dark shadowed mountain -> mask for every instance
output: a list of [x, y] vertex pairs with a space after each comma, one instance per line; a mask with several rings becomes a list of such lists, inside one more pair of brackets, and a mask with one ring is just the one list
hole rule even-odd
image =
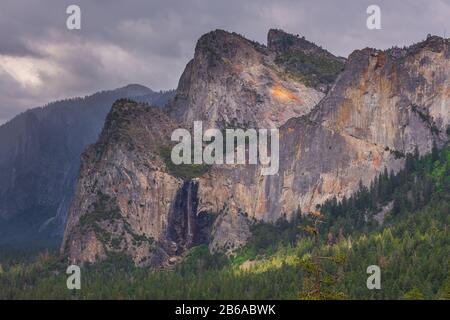
[[272, 29], [268, 32], [267, 41], [267, 45], [270, 50], [275, 53], [275, 63], [280, 66], [284, 67], [285, 71], [292, 77], [309, 85], [322, 92], [327, 92], [336, 79], [342, 69], [346, 59], [341, 57], [337, 57], [326, 50], [298, 35], [292, 35], [278, 29]]
[[71, 199], [79, 168], [80, 156], [86, 146], [96, 141], [113, 102], [121, 98], [129, 98], [145, 103], [162, 107], [173, 95], [174, 91], [156, 92], [144, 86], [133, 84], [116, 90], [98, 92], [90, 96], [54, 102], [42, 107], [26, 111], [0, 127], [0, 243], [13, 244], [57, 244], [64, 229], [66, 214]]

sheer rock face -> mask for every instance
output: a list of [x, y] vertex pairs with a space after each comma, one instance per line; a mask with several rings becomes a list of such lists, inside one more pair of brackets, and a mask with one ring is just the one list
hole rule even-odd
[[222, 128], [226, 125], [257, 128], [277, 128], [291, 118], [306, 114], [323, 98], [323, 93], [316, 90], [293, 78], [274, 62], [275, 53], [266, 47], [248, 40], [238, 35], [219, 30], [215, 30], [201, 37], [197, 44], [194, 58], [188, 64], [179, 82], [176, 96], [171, 106], [171, 114], [178, 120], [187, 126], [191, 126], [194, 120], [200, 120], [204, 122], [204, 128]]
[[[273, 50], [252, 43], [238, 36], [218, 31], [203, 37], [199, 42], [194, 60], [189, 63], [183, 76], [170, 112], [175, 121], [152, 109], [115, 107], [109, 116], [99, 142], [85, 152], [75, 199], [72, 205], [63, 248], [72, 261], [94, 261], [110, 252], [125, 252], [139, 265], [167, 266], [194, 245], [207, 241], [212, 251], [232, 251], [244, 243], [250, 235], [250, 224], [257, 219], [272, 222], [283, 217], [290, 218], [298, 208], [307, 213], [329, 198], [349, 196], [356, 190], [360, 181], [367, 185], [385, 168], [396, 171], [403, 166], [405, 154], [417, 148], [422, 153], [430, 151], [433, 141], [439, 144], [448, 140], [449, 117], [450, 60], [449, 41], [435, 37], [406, 49], [382, 51], [367, 49], [356, 51], [349, 57], [344, 70], [319, 104], [310, 112], [294, 118], [287, 114], [276, 122], [248, 111], [255, 106], [244, 98], [242, 90], [247, 84], [242, 76], [260, 68], [266, 70], [265, 62]], [[183, 180], [172, 175], [158, 152], [158, 145], [166, 142], [179, 122], [188, 127], [197, 116], [211, 124], [236, 118], [239, 124], [280, 125], [280, 167], [277, 175], [262, 176], [258, 165], [217, 165], [197, 179]], [[273, 98], [271, 91], [258, 89], [264, 100], [263, 110], [277, 110], [281, 105], [270, 104]], [[207, 213], [217, 215], [210, 231]], [[237, 77], [232, 68], [238, 64], [243, 67]], [[243, 101], [249, 104], [243, 104], [239, 118], [236, 112]], [[116, 112], [124, 121], [114, 122]], [[117, 133], [125, 138], [115, 140]], [[230, 80], [223, 82], [227, 74]], [[231, 64], [222, 61], [227, 58]]]
[[159, 264], [172, 253], [167, 241], [169, 213], [176, 198], [178, 189], [182, 186], [182, 180], [166, 174], [164, 162], [160, 155], [160, 147], [176, 126], [166, 115], [156, 108], [140, 106], [126, 101], [116, 102], [107, 118], [105, 126], [98, 142], [87, 149], [83, 155], [76, 193], [69, 212], [69, 218], [63, 243], [63, 247], [73, 262], [92, 262], [105, 257], [108, 252], [125, 252], [131, 255], [137, 265]]
[[[304, 212], [314, 211], [315, 206], [335, 196], [339, 199], [350, 196], [358, 187], [360, 181], [367, 185], [385, 168], [396, 171], [404, 165], [404, 154], [413, 152], [416, 146], [421, 154], [431, 151], [433, 140], [439, 144], [448, 139], [450, 95], [450, 78], [449, 41], [433, 37], [424, 42], [404, 50], [380, 51], [369, 49], [354, 52], [350, 57], [345, 69], [329, 93], [311, 113], [299, 118], [293, 118], [280, 128], [280, 169], [278, 174], [273, 176], [261, 176], [257, 166], [247, 166], [238, 168], [216, 167], [200, 180], [199, 205], [202, 209], [216, 212], [226, 204], [232, 209], [227, 212], [236, 216], [242, 213], [257, 220], [275, 221], [281, 217], [290, 217], [299, 208]], [[224, 232], [218, 234], [224, 238], [215, 242], [228, 243]], [[240, 232], [231, 232], [228, 238], [235, 239]], [[224, 229], [231, 229], [225, 224]]]

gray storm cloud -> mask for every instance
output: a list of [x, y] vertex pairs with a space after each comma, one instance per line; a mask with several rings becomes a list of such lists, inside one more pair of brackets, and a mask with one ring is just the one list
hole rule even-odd
[[[2, 0], [0, 4], [0, 124], [26, 109], [44, 104], [53, 100], [82, 95], [131, 83], [140, 83], [156, 90], [174, 88], [185, 65], [193, 55], [196, 40], [203, 34], [217, 28], [238, 32], [251, 39], [265, 43], [268, 29], [274, 27], [284, 29], [289, 32], [302, 35], [338, 55], [346, 56], [354, 50], [368, 46], [382, 48], [407, 45], [424, 39], [428, 33], [446, 36], [450, 29], [450, 0], [372, 1], [334, 1], [328, 0], [304, 1], [234, 0], [222, 1], [200, 0], [171, 1], [163, 0], [142, 1], [134, 0], [61, 1], [55, 0], [26, 1], [22, 0]], [[71, 4], [79, 4], [82, 14], [82, 29], [70, 31], [65, 28], [66, 7]], [[369, 31], [366, 27], [366, 7], [371, 4], [380, 5], [382, 14], [382, 30]]]

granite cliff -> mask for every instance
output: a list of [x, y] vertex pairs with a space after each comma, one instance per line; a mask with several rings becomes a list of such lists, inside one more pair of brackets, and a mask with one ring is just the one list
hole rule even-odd
[[[309, 79], [329, 77], [324, 82], [332, 83], [343, 66], [342, 60], [305, 40], [283, 33], [284, 39], [291, 44], [292, 48], [281, 47], [274, 38], [283, 38], [274, 30], [269, 31], [269, 47], [248, 40], [237, 34], [216, 30], [201, 37], [196, 46], [194, 58], [189, 62], [180, 79], [175, 98], [170, 106], [170, 115], [189, 127], [195, 119], [203, 121], [206, 127], [220, 127], [231, 126], [265, 128], [279, 127], [291, 118], [307, 114], [324, 96], [323, 92], [310, 84]], [[320, 61], [325, 65], [334, 65], [329, 71], [324, 68], [312, 68], [313, 63], [320, 64], [318, 58], [314, 61], [311, 47], [321, 51]]]
[[[305, 214], [332, 197], [340, 199], [353, 193], [361, 182], [368, 185], [376, 175], [385, 169], [396, 171], [404, 165], [405, 155], [418, 149], [420, 153], [429, 152], [433, 142], [442, 145], [449, 137], [450, 40], [432, 37], [408, 48], [382, 51], [368, 48], [352, 52], [340, 73], [343, 61], [304, 39], [274, 29], [269, 32], [267, 47], [220, 30], [205, 35], [199, 40], [193, 60], [187, 65], [167, 114], [126, 101], [118, 101], [109, 115], [99, 142], [84, 153], [75, 199], [71, 207], [62, 250], [72, 262], [93, 262], [106, 257], [109, 252], [121, 252], [130, 255], [136, 264], [158, 267], [174, 264], [191, 247], [200, 243], [209, 243], [211, 251], [233, 251], [249, 238], [251, 222], [261, 220], [273, 222], [281, 218], [290, 219], [299, 208]], [[168, 160], [166, 150], [172, 129], [178, 126], [189, 128], [194, 120], [202, 120], [211, 126], [228, 127], [280, 128], [280, 169], [277, 175], [262, 176], [257, 165], [220, 165], [208, 167], [175, 170]], [[118, 134], [127, 138], [115, 138]]]

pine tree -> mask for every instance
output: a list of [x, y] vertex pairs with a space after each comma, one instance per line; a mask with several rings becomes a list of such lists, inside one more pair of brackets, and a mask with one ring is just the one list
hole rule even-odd
[[304, 257], [300, 260], [300, 266], [305, 272], [303, 283], [303, 291], [299, 293], [300, 300], [336, 300], [345, 299], [345, 295], [343, 292], [336, 289], [341, 278], [341, 274], [335, 274], [331, 273], [325, 269], [325, 261], [333, 264], [338, 268], [344, 264], [346, 258], [342, 255], [330, 256], [321, 256], [320, 250], [322, 246], [319, 224], [323, 223], [321, 214], [318, 210], [309, 215], [311, 222], [309, 225], [301, 226], [301, 229], [307, 234], [313, 237], [313, 248], [310, 256]]
[[450, 300], [450, 269], [447, 278], [442, 287], [440, 290], [439, 295], [439, 299], [446, 300]]

